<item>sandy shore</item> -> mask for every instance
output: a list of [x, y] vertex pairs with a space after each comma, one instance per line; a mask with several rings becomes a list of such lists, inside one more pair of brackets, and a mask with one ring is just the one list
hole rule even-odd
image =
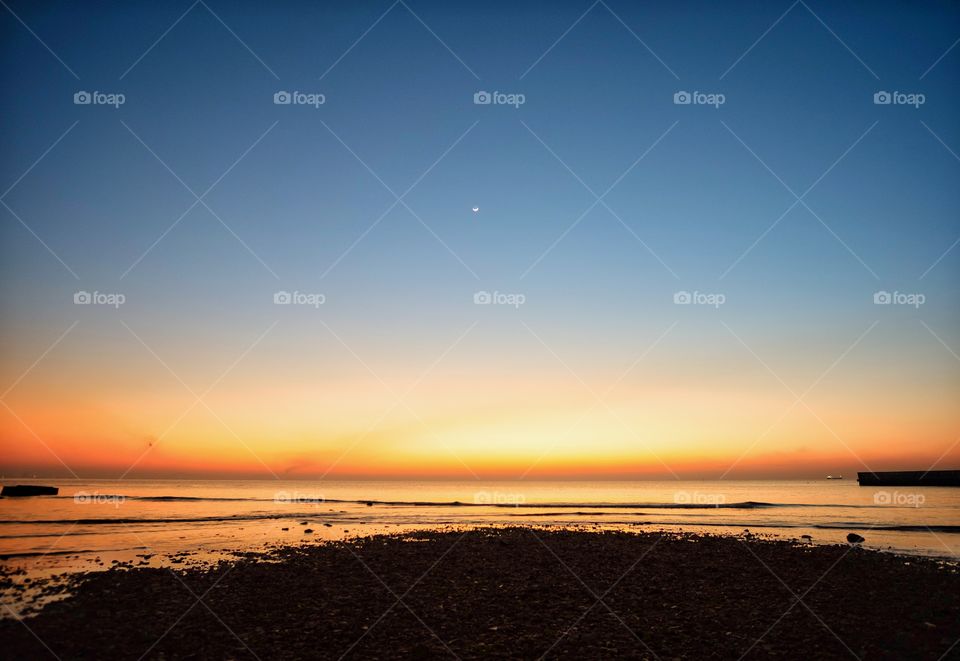
[[48, 605], [35, 617], [0, 622], [4, 658], [203, 658], [485, 658], [594, 657], [739, 659], [744, 658], [960, 659], [960, 572], [930, 559], [907, 558], [843, 546], [802, 546], [782, 541], [713, 536], [557, 530], [524, 527], [379, 536], [338, 543], [310, 543], [264, 555], [254, 554], [208, 568], [111, 570], [70, 578], [71, 597]]

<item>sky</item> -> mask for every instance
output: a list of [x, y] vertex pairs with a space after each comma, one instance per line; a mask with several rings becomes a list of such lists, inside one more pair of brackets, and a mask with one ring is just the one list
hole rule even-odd
[[200, 0], [180, 3], [8, 3], [0, 13], [3, 130], [0, 141], [0, 474], [92, 477], [411, 478], [722, 478], [811, 477], [866, 470], [960, 468], [960, 85], [960, 8], [950, 3], [772, 3], [484, 2], [294, 2], [273, 6]]

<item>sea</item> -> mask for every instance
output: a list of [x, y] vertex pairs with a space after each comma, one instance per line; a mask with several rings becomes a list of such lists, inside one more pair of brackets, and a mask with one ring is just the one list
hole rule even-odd
[[58, 496], [0, 499], [0, 565], [33, 575], [103, 569], [119, 564], [150, 565], [207, 561], [280, 545], [310, 543], [387, 532], [492, 525], [562, 526], [643, 531], [657, 530], [760, 535], [818, 544], [843, 543], [851, 532], [864, 537], [863, 546], [901, 554], [935, 556], [960, 561], [960, 488], [862, 488], [853, 480], [744, 481], [322, 481], [126, 480], [57, 480]]

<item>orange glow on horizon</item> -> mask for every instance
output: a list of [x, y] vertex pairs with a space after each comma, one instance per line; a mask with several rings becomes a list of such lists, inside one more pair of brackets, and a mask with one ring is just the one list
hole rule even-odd
[[[627, 378], [607, 393], [616, 376], [601, 373], [586, 383], [547, 370], [541, 376], [492, 373], [481, 360], [422, 381], [398, 404], [409, 382], [379, 382], [357, 374], [279, 381], [262, 366], [219, 384], [201, 402], [169, 375], [120, 388], [130, 375], [116, 366], [99, 373], [91, 366], [92, 382], [82, 382], [84, 371], [34, 374], [16, 386], [0, 410], [0, 472], [7, 474], [89, 474], [103, 477], [186, 476], [281, 478], [546, 478], [811, 477], [868, 470], [960, 466], [954, 408], [957, 392], [941, 383], [904, 391], [894, 389], [895, 369], [877, 376], [869, 389], [846, 380], [823, 383], [801, 403], [761, 370], [710, 377], [679, 376], [661, 363], [663, 379]], [[5, 368], [8, 383], [16, 379], [15, 369]], [[678, 372], [697, 374], [684, 362]]]

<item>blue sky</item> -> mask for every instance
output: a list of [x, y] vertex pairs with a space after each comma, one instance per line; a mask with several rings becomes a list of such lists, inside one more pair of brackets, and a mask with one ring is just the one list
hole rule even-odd
[[[871, 365], [892, 354], [917, 383], [957, 389], [957, 364], [946, 347], [960, 348], [958, 272], [960, 225], [960, 85], [960, 9], [946, 4], [917, 8], [898, 3], [765, 3], [640, 5], [613, 1], [595, 3], [290, 3], [267, 10], [252, 3], [101, 3], [94, 7], [13, 3], [1, 18], [4, 127], [0, 176], [10, 210], [1, 208], [5, 372], [14, 377], [79, 314], [70, 297], [78, 289], [126, 293], [125, 322], [154, 332], [149, 341], [183, 373], [207, 382], [279, 316], [270, 299], [277, 289], [325, 293], [324, 319], [350, 339], [357, 353], [411, 378], [478, 317], [474, 291], [523, 292], [522, 315], [485, 315], [472, 351], [522, 362], [532, 347], [516, 316], [548, 335], [550, 348], [589, 381], [632, 361], [663, 330], [679, 320], [658, 378], [683, 356], [719, 356], [736, 348], [721, 320], [801, 391], [876, 319], [883, 323], [851, 368], [868, 385]], [[116, 318], [79, 311], [83, 319], [71, 357], [130, 341]], [[322, 328], [302, 311], [281, 310], [286, 351], [309, 351]], [[672, 302], [677, 290], [723, 293], [727, 302], [716, 314]], [[873, 305], [876, 290], [924, 293], [923, 308]], [[73, 104], [78, 89], [125, 95], [120, 108]], [[272, 103], [278, 90], [324, 94], [320, 108]], [[479, 90], [523, 94], [523, 106], [475, 105]], [[677, 91], [723, 94], [721, 107], [674, 104]], [[874, 104], [877, 91], [925, 95], [922, 107]], [[214, 183], [204, 203], [182, 214]], [[17, 180], [60, 137], [60, 143]]]

